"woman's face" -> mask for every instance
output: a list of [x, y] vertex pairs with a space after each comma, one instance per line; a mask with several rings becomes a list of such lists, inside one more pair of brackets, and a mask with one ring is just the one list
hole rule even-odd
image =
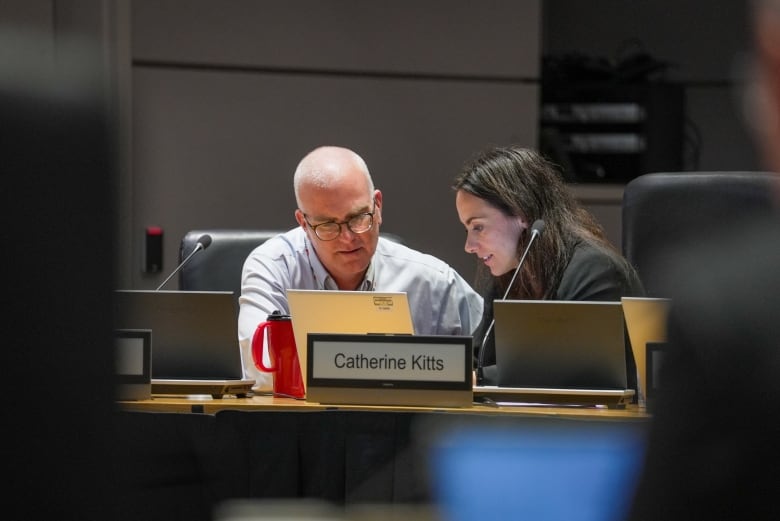
[[467, 232], [465, 247], [466, 252], [475, 254], [489, 269], [492, 275], [498, 276], [508, 272], [517, 267], [519, 260], [517, 254], [518, 241], [523, 230], [527, 229], [529, 224], [522, 218], [518, 216], [508, 216], [483, 199], [459, 189], [456, 193], [456, 207], [460, 220], [465, 227]]

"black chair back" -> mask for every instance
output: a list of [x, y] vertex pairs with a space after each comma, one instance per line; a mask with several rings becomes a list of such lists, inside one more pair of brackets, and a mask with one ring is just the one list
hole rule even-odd
[[211, 236], [212, 241], [206, 249], [195, 254], [179, 272], [179, 286], [181, 290], [194, 291], [233, 291], [236, 296], [240, 295], [241, 275], [244, 262], [252, 250], [270, 238], [284, 232], [276, 230], [222, 229], [190, 230], [182, 239], [179, 251], [179, 262], [181, 262], [192, 252], [201, 236], [207, 234]]
[[680, 172], [650, 173], [633, 179], [625, 187], [622, 204], [622, 247], [624, 255], [637, 269], [649, 296], [668, 297], [671, 288], [664, 288], [665, 275], [674, 268], [672, 257], [680, 247], [732, 233], [739, 233], [741, 224], [771, 214], [774, 210], [776, 175], [767, 172], [727, 171], [721, 172]]

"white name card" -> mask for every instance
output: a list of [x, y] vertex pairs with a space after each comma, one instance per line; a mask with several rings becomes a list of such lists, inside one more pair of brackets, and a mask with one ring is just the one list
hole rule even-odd
[[[434, 405], [452, 402], [461, 406], [472, 402], [472, 336], [426, 335], [326, 334], [309, 333], [307, 340], [307, 401], [339, 403]], [[370, 390], [397, 391], [431, 391], [428, 395], [421, 393], [365, 392]]]

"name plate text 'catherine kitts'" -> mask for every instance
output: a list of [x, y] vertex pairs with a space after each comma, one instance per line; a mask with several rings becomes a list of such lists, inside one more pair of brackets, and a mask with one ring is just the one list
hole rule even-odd
[[[335, 403], [389, 403], [418, 405], [421, 401], [433, 405], [451, 401], [454, 396], [458, 406], [471, 402], [472, 368], [472, 338], [468, 336], [406, 335], [310, 334], [308, 335], [307, 378], [307, 400]], [[406, 390], [431, 391], [430, 395], [418, 392], [413, 399], [409, 393], [366, 393], [367, 390], [401, 391]], [[447, 391], [454, 391], [455, 395], [447, 395]]]

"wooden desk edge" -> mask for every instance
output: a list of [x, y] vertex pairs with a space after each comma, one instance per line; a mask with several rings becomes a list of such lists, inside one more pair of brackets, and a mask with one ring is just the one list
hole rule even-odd
[[634, 405], [628, 405], [623, 409], [611, 409], [604, 407], [552, 406], [540, 405], [531, 405], [489, 406], [477, 404], [464, 408], [372, 405], [332, 405], [306, 402], [306, 401], [262, 395], [239, 398], [231, 396], [216, 399], [206, 395], [184, 396], [161, 396], [145, 400], [116, 402], [122, 411], [215, 414], [221, 410], [314, 412], [335, 410], [342, 411], [413, 412], [438, 412], [450, 414], [466, 414], [548, 416], [590, 419], [619, 420], [646, 420], [651, 417], [645, 408]]

